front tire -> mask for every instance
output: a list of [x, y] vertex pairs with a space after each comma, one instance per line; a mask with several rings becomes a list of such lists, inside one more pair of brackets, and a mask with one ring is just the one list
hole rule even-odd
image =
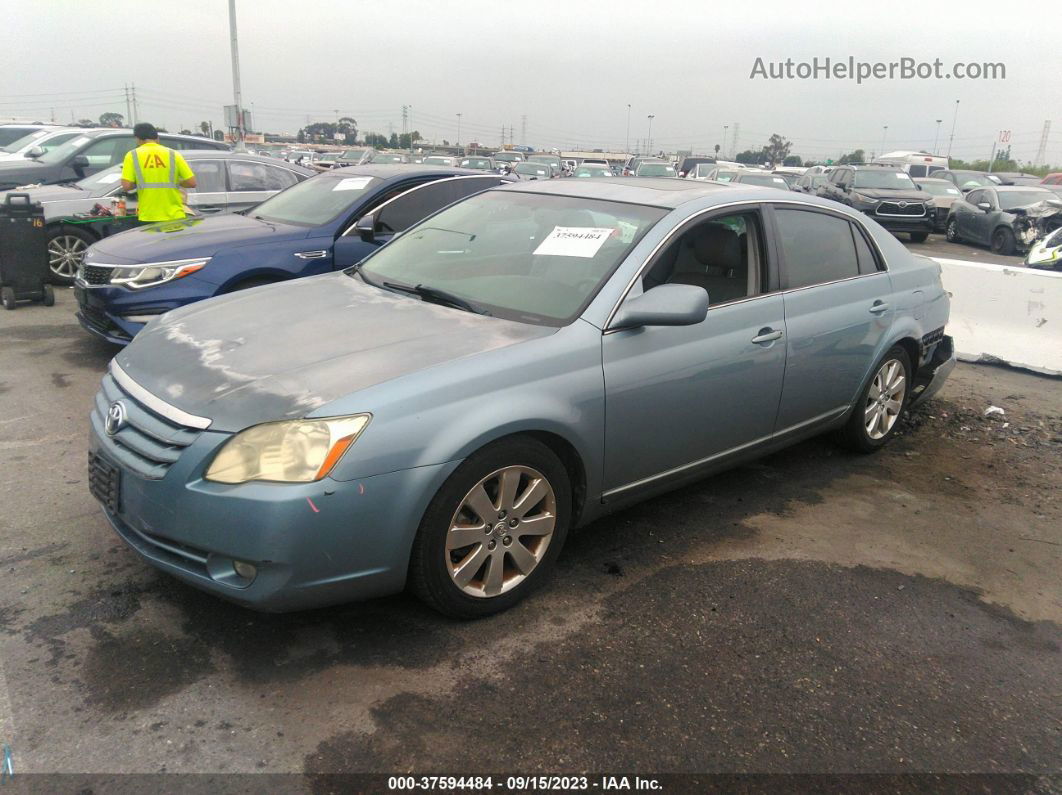
[[926, 241], [928, 237], [928, 232], [911, 232], [910, 237], [911, 241], [915, 243], [922, 243]]
[[73, 226], [65, 225], [55, 228], [50, 234], [47, 245], [50, 276], [51, 282], [59, 284], [72, 284], [88, 247], [97, 241], [92, 234]]
[[504, 611], [525, 598], [548, 578], [564, 543], [571, 517], [571, 485], [565, 466], [549, 448], [532, 438], [517, 437], [490, 444], [464, 461], [440, 488], [424, 515], [413, 546], [410, 565], [410, 588], [419, 598], [443, 614], [457, 618], [473, 619]]
[[1009, 229], [1001, 228], [993, 234], [991, 242], [991, 250], [996, 253], [1002, 255], [1012, 255], [1015, 250], [1015, 238], [1013, 234]]
[[897, 430], [900, 417], [907, 406], [910, 390], [912, 369], [909, 357], [904, 348], [898, 345], [892, 347], [876, 365], [870, 380], [862, 392], [842, 433], [842, 442], [851, 449], [868, 453], [877, 451], [889, 441]]

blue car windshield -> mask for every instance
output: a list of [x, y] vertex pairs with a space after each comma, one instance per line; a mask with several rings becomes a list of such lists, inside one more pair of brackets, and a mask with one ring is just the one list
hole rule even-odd
[[386, 282], [408, 287], [421, 285], [450, 293], [493, 315], [527, 323], [562, 327], [576, 318], [644, 234], [668, 212], [648, 206], [500, 189], [483, 193], [460, 202], [415, 226], [369, 257], [357, 271], [369, 283], [384, 288]]
[[251, 214], [266, 220], [289, 224], [309, 226], [319, 226], [332, 221], [348, 210], [379, 182], [377, 177], [337, 174], [320, 175], [296, 184], [259, 204]]

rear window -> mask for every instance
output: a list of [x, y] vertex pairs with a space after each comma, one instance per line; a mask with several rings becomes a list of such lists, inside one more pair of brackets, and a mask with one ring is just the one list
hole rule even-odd
[[792, 289], [853, 277], [860, 274], [859, 259], [851, 225], [847, 220], [823, 213], [804, 210], [775, 209], [775, 213], [786, 270], [787, 288]]

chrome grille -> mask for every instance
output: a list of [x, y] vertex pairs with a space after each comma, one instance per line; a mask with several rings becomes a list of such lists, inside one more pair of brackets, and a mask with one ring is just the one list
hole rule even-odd
[[925, 206], [921, 203], [906, 203], [906, 206], [902, 206], [897, 202], [883, 202], [877, 206], [876, 214], [881, 215], [912, 216], [921, 217], [925, 215]]
[[[161, 479], [171, 465], [177, 461], [182, 452], [198, 438], [200, 431], [174, 422], [149, 409], [122, 389], [110, 373], [103, 378], [101, 390], [97, 394], [91, 420], [97, 435], [109, 455], [130, 470], [146, 479]], [[125, 425], [113, 435], [106, 433], [106, 419], [110, 407], [119, 399], [125, 407]]]
[[95, 286], [100, 286], [109, 284], [112, 273], [115, 269], [112, 267], [99, 266], [83, 264], [79, 272], [79, 278], [87, 284]]

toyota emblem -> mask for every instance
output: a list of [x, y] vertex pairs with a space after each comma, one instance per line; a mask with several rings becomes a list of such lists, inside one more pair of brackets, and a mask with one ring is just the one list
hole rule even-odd
[[108, 436], [113, 436], [125, 426], [126, 422], [126, 409], [124, 405], [121, 401], [115, 401], [109, 408], [105, 422], [105, 430]]
[[900, 201], [897, 205], [901, 208], [904, 208], [908, 206], [908, 202], [904, 201]]

